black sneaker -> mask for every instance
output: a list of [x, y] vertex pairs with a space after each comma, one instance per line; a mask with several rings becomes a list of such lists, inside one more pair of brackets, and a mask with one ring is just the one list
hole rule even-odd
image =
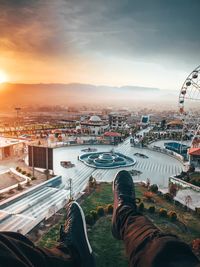
[[117, 212], [121, 206], [127, 206], [132, 208], [133, 212], [135, 211], [137, 214], [137, 211], [136, 200], [138, 204], [141, 201], [138, 199], [136, 199], [135, 192], [134, 184], [131, 176], [129, 172], [124, 170], [118, 172], [113, 182], [114, 205], [113, 209], [112, 224], [112, 233], [114, 237], [118, 239], [122, 239], [119, 232], [121, 232], [117, 229], [121, 227], [117, 224]]
[[60, 241], [70, 250], [71, 247], [73, 249], [78, 253], [80, 265], [82, 267], [91, 267], [95, 266], [95, 262], [91, 246], [90, 245], [87, 235], [87, 231], [86, 226], [85, 217], [82, 209], [77, 202], [73, 201], [68, 204], [67, 209], [67, 217], [66, 221], [65, 226], [61, 226], [60, 233]]

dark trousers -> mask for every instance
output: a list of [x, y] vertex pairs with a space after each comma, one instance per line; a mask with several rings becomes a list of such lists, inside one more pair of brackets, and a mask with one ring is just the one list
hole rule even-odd
[[139, 213], [136, 213], [131, 207], [127, 206], [122, 206], [117, 209], [114, 223], [120, 234], [124, 242], [126, 253], [129, 260], [129, 266], [134, 267], [178, 267], [182, 267], [186, 266], [191, 267], [196, 266], [199, 262], [197, 258], [193, 253], [190, 247], [185, 243], [179, 240], [177, 236], [169, 234], [164, 234], [156, 227], [153, 224], [149, 219]]
[[[116, 222], [115, 223], [124, 241], [126, 251], [129, 261], [131, 267], [180, 267], [186, 266], [191, 267], [196, 266], [199, 262], [195, 255], [192, 252], [189, 246], [180, 240], [175, 236], [167, 234], [164, 234], [157, 228], [145, 217], [139, 214], [136, 214], [130, 207], [124, 206], [117, 210]], [[73, 253], [63, 246], [50, 250], [37, 247], [28, 239], [19, 233], [7, 232], [0, 232], [0, 266], [11, 267], [13, 266], [18, 267], [48, 267], [77, 267], [81, 266], [78, 262], [77, 255]], [[113, 262], [113, 266], [117, 266], [117, 262]]]
[[68, 249], [62, 246], [52, 249], [42, 249], [34, 245], [29, 239], [22, 235], [18, 233], [12, 232], [0, 232], [0, 266], [11, 267], [72, 267], [76, 266], [76, 259], [73, 260]]

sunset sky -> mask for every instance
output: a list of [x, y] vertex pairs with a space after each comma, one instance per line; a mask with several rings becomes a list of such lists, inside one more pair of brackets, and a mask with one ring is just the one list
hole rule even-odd
[[133, 85], [155, 87], [163, 89], [176, 89], [180, 87], [189, 72], [200, 64], [200, 36], [199, 32], [200, 18], [200, 0], [194, 0], [26, 0], [0, 0], [0, 73], [7, 75], [7, 81], [14, 83], [83, 83], [111, 85]]

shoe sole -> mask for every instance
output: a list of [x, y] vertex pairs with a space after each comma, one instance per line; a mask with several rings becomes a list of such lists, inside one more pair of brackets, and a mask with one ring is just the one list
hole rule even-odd
[[85, 216], [81, 207], [77, 202], [73, 201], [72, 200], [71, 205], [74, 204], [77, 206], [80, 212], [82, 219], [82, 220], [84, 231], [86, 241], [90, 254], [92, 254], [92, 249], [89, 242], [87, 234], [87, 229], [86, 225]]

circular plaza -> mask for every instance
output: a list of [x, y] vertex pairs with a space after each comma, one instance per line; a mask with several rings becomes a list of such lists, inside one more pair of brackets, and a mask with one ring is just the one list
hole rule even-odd
[[84, 154], [79, 157], [80, 161], [81, 161], [88, 166], [101, 169], [110, 169], [122, 167], [128, 167], [133, 166], [136, 162], [136, 160], [135, 159], [124, 155], [120, 153], [117, 153], [112, 151], [110, 152], [106, 152], [88, 153]]

